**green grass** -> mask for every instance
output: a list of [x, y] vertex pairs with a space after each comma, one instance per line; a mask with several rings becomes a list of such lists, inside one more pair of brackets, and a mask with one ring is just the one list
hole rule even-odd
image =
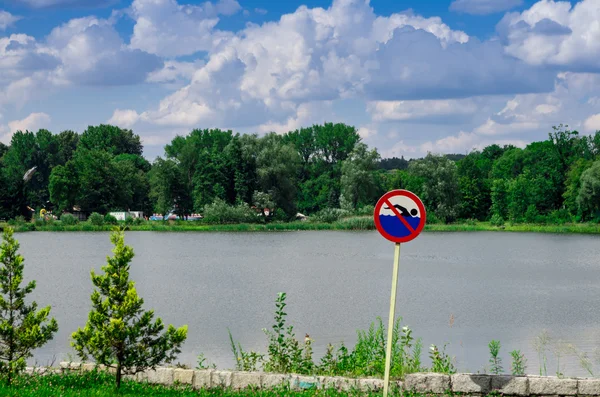
[[[43, 376], [33, 376], [25, 375], [18, 377], [10, 387], [0, 382], [0, 396], [47, 397], [98, 397], [121, 396], [184, 397], [212, 396], [217, 397], [273, 397], [277, 396], [306, 397], [318, 396], [325, 397], [352, 396], [378, 396], [383, 393], [368, 393], [356, 391], [350, 392], [339, 392], [335, 390], [316, 390], [294, 391], [284, 388], [269, 390], [248, 389], [240, 391], [229, 390], [225, 389], [195, 390], [188, 386], [170, 387], [127, 381], [123, 382], [120, 390], [116, 391], [114, 387], [114, 376], [101, 372], [92, 371], [88, 373], [55, 374]], [[390, 395], [400, 395], [395, 392]]]
[[[126, 230], [139, 231], [182, 232], [260, 232], [283, 231], [318, 230], [374, 230], [375, 228], [372, 216], [354, 216], [341, 219], [333, 223], [302, 221], [286, 222], [274, 222], [266, 224], [207, 224], [202, 222], [168, 221], [169, 222], [157, 221], [145, 222], [139, 225], [128, 225]], [[464, 221], [451, 224], [427, 224], [424, 230], [434, 232], [463, 232], [486, 231], [525, 232], [550, 233], [588, 234], [600, 234], [600, 224], [592, 223], [571, 223], [560, 225], [523, 223], [519, 224], [512, 224], [508, 223], [503, 226], [494, 226], [487, 222]], [[29, 223], [25, 224], [21, 223], [13, 226], [17, 232], [37, 231], [110, 231], [114, 225], [95, 226], [87, 222], [82, 222], [75, 225], [62, 225], [59, 221], [52, 224], [36, 225]], [[0, 229], [6, 227], [8, 223], [0, 223]]]

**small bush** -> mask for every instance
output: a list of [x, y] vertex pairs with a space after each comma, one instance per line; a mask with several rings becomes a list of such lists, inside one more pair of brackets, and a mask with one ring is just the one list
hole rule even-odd
[[366, 205], [356, 210], [356, 215], [363, 216], [370, 215], [368, 216], [373, 216], [374, 214], [374, 206], [372, 205]]
[[74, 225], [78, 223], [78, 220], [72, 214], [66, 213], [60, 217], [60, 219], [63, 225]]
[[426, 212], [426, 223], [429, 224], [440, 224], [445, 223], [437, 217], [433, 211], [429, 211], [431, 212]]
[[524, 218], [527, 223], [532, 223], [536, 222], [536, 218], [537, 218], [539, 214], [537, 209], [535, 205], [534, 204], [530, 204], [527, 208]]
[[36, 218], [34, 221], [35, 226], [38, 227], [44, 226], [45, 223], [43, 219], [41, 218]]
[[221, 224], [250, 223], [256, 222], [260, 219], [255, 211], [245, 204], [241, 204], [234, 206], [229, 205], [221, 199], [217, 199], [211, 204], [204, 207], [204, 221], [208, 223]]
[[125, 220], [125, 224], [128, 226], [130, 226], [134, 224], [134, 218], [130, 216], [126, 216]]
[[491, 226], [495, 226], [499, 227], [504, 225], [504, 220], [499, 214], [495, 214], [491, 217], [490, 222]]
[[113, 215], [107, 214], [104, 217], [104, 223], [110, 225], [117, 225], [118, 223], [117, 219]]
[[573, 216], [571, 215], [567, 209], [558, 209], [560, 210], [555, 210], [550, 213], [547, 217], [548, 224], [549, 223], [559, 225], [573, 222], [574, 220]]
[[93, 225], [96, 226], [102, 226], [104, 223], [104, 217], [100, 214], [96, 212], [93, 212], [88, 219], [88, 222]]
[[142, 225], [146, 223], [146, 220], [143, 218], [134, 218], [133, 224], [136, 225]]
[[336, 208], [326, 208], [314, 214], [311, 218], [313, 222], [317, 222], [332, 223], [337, 221], [344, 217], [351, 215], [351, 213], [347, 210]]

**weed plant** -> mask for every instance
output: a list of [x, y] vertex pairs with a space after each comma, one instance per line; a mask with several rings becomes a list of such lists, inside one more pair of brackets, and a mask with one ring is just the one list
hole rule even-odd
[[512, 375], [521, 376], [525, 375], [526, 368], [526, 363], [527, 361], [523, 353], [520, 352], [520, 350], [514, 350], [510, 352], [511, 358], [512, 356], [511, 371]]
[[490, 354], [490, 361], [489, 359], [490, 367], [490, 372], [493, 374], [501, 374], [503, 370], [502, 364], [502, 360], [499, 356], [499, 352], [501, 347], [500, 341], [496, 340], [493, 340], [489, 342], [488, 346]]

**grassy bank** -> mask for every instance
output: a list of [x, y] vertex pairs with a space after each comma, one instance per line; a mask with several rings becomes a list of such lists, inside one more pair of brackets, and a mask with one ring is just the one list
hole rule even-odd
[[[239, 391], [219, 389], [201, 390], [195, 390], [190, 387], [168, 387], [130, 381], [124, 381], [120, 389], [116, 391], [114, 385], [114, 377], [103, 372], [92, 372], [76, 374], [57, 374], [42, 376], [36, 375], [32, 376], [24, 375], [16, 379], [12, 386], [6, 386], [4, 382], [0, 383], [0, 396], [39, 397], [107, 397], [112, 396], [143, 397], [147, 396], [158, 397], [202, 397], [206, 396], [223, 397], [274, 397], [278, 396], [301, 397], [311, 397], [316, 396], [327, 397], [350, 396], [377, 396], [383, 393], [347, 392], [339, 392], [335, 390], [317, 390], [291, 391], [286, 389], [262, 390], [254, 390], [250, 389]], [[390, 394], [398, 396], [401, 394], [394, 392]]]
[[[185, 232], [258, 232], [281, 231], [322, 230], [341, 230], [354, 231], [375, 229], [372, 217], [368, 216], [359, 216], [340, 219], [332, 223], [318, 222], [274, 222], [266, 224], [206, 224], [201, 221], [193, 222], [169, 221], [170, 222], [152, 221], [127, 225], [121, 222], [120, 225], [126, 226], [127, 230], [136, 231]], [[600, 224], [590, 223], [573, 223], [558, 225], [535, 224], [527, 223], [512, 224], [508, 223], [502, 226], [495, 226], [487, 222], [477, 222], [470, 221], [448, 224], [427, 224], [424, 230], [435, 232], [464, 232], [487, 231], [524, 232], [551, 233], [587, 234], [600, 234]], [[51, 223], [38, 224], [30, 223], [19, 223], [11, 225], [17, 232], [36, 231], [109, 231], [115, 226], [110, 224], [94, 225], [88, 222], [83, 222], [72, 225], [65, 225], [58, 221]], [[0, 228], [7, 227], [8, 223], [0, 223]]]

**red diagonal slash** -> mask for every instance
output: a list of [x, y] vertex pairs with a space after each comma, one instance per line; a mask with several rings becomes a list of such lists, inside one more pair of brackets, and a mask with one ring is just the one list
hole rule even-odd
[[415, 231], [411, 226], [395, 207], [392, 205], [388, 199], [387, 199], [383, 202], [388, 205], [388, 206], [401, 221], [407, 227], [412, 235]]

